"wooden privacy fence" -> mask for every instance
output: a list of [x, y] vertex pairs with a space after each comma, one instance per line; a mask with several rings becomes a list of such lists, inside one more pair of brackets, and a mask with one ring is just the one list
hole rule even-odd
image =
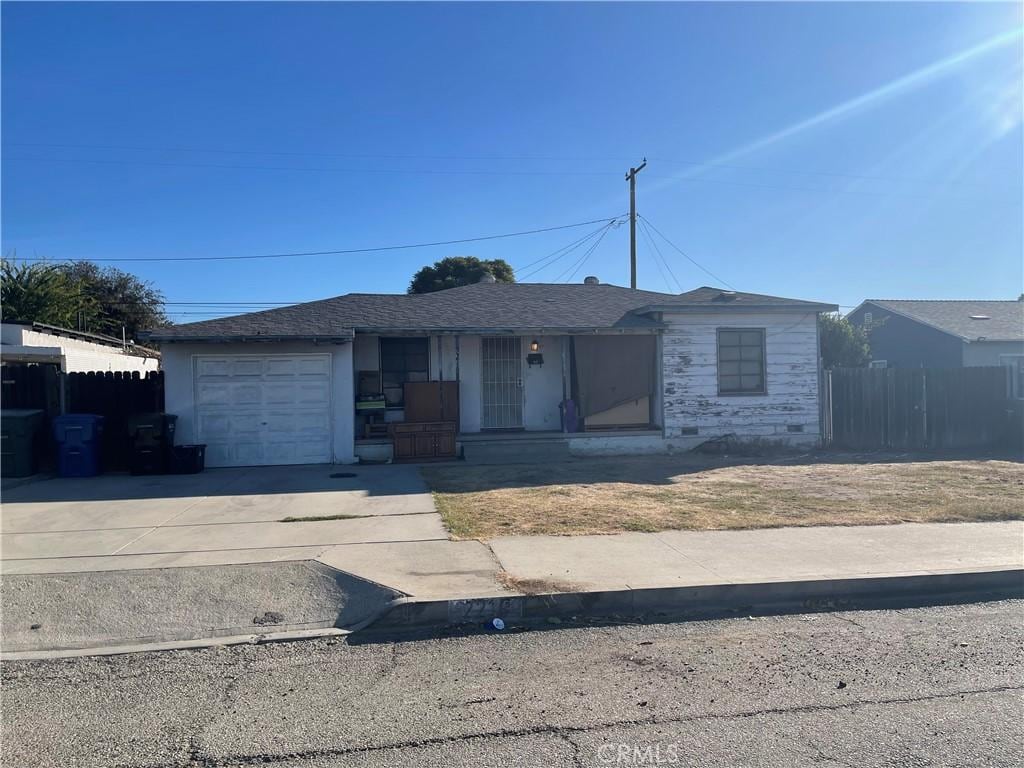
[[15, 364], [2, 366], [0, 405], [4, 408], [39, 408], [46, 412], [48, 421], [59, 414], [86, 413], [104, 415], [104, 429], [101, 446], [104, 469], [122, 469], [127, 467], [128, 445], [127, 419], [134, 414], [164, 411], [164, 373], [157, 371], [147, 372], [144, 376], [137, 372], [111, 372], [61, 373], [52, 365]]
[[827, 445], [856, 449], [889, 449], [1017, 448], [1022, 440], [1024, 401], [1009, 399], [1007, 370], [1001, 366], [951, 369], [836, 369], [826, 372], [823, 390], [824, 439]]

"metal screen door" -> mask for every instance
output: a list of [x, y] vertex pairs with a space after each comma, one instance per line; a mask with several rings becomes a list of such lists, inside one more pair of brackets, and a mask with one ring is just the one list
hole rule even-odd
[[522, 427], [522, 372], [521, 339], [517, 337], [484, 337], [482, 341], [482, 429], [513, 429]]

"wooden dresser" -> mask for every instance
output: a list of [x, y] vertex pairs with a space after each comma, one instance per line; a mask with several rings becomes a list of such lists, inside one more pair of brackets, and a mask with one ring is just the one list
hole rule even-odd
[[393, 459], [398, 460], [428, 460], [454, 457], [456, 453], [456, 424], [452, 422], [402, 422], [390, 424], [393, 442]]

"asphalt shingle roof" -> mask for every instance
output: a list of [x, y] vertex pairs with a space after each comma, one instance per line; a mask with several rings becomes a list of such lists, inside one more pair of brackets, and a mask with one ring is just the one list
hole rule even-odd
[[654, 329], [661, 326], [654, 318], [633, 312], [644, 307], [673, 305], [684, 306], [711, 306], [722, 303], [738, 306], [804, 306], [810, 311], [825, 305], [705, 287], [680, 295], [628, 289], [608, 284], [480, 283], [427, 294], [352, 294], [270, 310], [162, 328], [145, 336], [155, 341], [181, 341], [205, 339], [270, 338], [344, 338], [353, 332], [533, 330]]
[[993, 341], [1024, 341], [1024, 301], [924, 300], [881, 300], [869, 299], [865, 302], [908, 317], [969, 341], [981, 339]]

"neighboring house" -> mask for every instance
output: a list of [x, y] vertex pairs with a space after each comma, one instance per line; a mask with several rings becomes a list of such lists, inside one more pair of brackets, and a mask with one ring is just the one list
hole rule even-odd
[[1024, 300], [1005, 301], [887, 300], [867, 299], [847, 316], [851, 323], [865, 328], [869, 335], [873, 367], [953, 368], [1002, 365], [1009, 368], [1014, 397], [1024, 397]]
[[[688, 449], [710, 439], [730, 436], [812, 444], [819, 440], [819, 390], [818, 313], [836, 310], [833, 305], [703, 287], [680, 295], [633, 290], [586, 279], [583, 284], [496, 283], [492, 280], [423, 295], [352, 294], [278, 309], [170, 327], [148, 334], [162, 350], [167, 411], [178, 415], [177, 441], [206, 443], [209, 466], [339, 462], [390, 457], [390, 440], [375, 421], [402, 422], [405, 417], [404, 382], [455, 381], [436, 390], [457, 393], [457, 445], [524, 438], [558, 441], [576, 455], [636, 453]], [[356, 407], [382, 401], [375, 417]]]
[[61, 328], [40, 323], [6, 323], [0, 324], [0, 360], [4, 363], [32, 363], [57, 365], [61, 371], [68, 373], [81, 372], [133, 371], [143, 372], [160, 370], [160, 352], [111, 337]]

